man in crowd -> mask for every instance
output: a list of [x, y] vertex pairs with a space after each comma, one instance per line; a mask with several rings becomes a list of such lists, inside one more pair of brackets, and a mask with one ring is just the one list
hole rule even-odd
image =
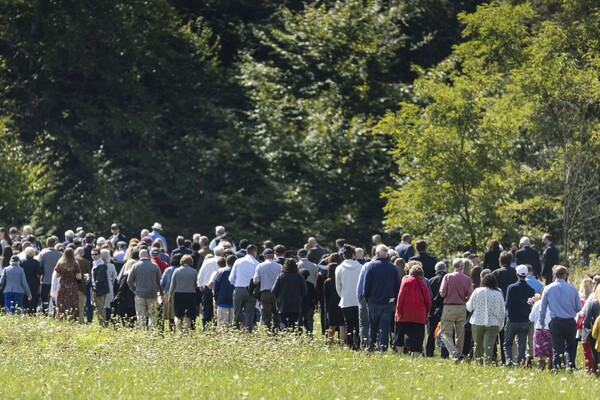
[[400, 287], [400, 277], [397, 269], [392, 263], [387, 260], [388, 248], [382, 244], [376, 247], [376, 259], [366, 264], [365, 263], [364, 287], [363, 294], [366, 301], [369, 315], [370, 335], [370, 341], [369, 350], [374, 351], [376, 339], [377, 341], [377, 350], [385, 352], [387, 351], [389, 340], [389, 331], [395, 311], [395, 305], [396, 297]]
[[182, 236], [177, 236], [176, 241], [176, 243], [178, 247], [171, 251], [171, 260], [175, 255], [179, 254], [181, 256], [180, 257], [187, 254], [187, 255], [191, 255], [192, 254], [192, 250], [186, 247], [185, 244], [185, 238]]
[[62, 257], [62, 253], [55, 248], [56, 243], [54, 239], [51, 237], [46, 240], [46, 247], [39, 255], [39, 260], [43, 273], [41, 285], [41, 299], [44, 313], [46, 313], [48, 308], [50, 297], [50, 292], [52, 281], [52, 275], [59, 259]]
[[238, 329], [243, 321], [248, 332], [252, 332], [254, 321], [254, 312], [256, 303], [256, 299], [248, 292], [248, 287], [255, 273], [256, 267], [259, 263], [256, 258], [257, 254], [257, 248], [254, 244], [247, 246], [247, 255], [237, 260], [233, 266], [229, 278], [230, 283], [234, 286], [233, 300], [234, 308], [234, 321]]
[[520, 239], [519, 244], [520, 248], [515, 254], [515, 260], [516, 265], [526, 265], [528, 264], [532, 266], [534, 273], [536, 277], [540, 277], [541, 273], [540, 256], [538, 251], [532, 248], [531, 249], [530, 239], [525, 236]]
[[143, 249], [138, 252], [140, 260], [134, 264], [128, 276], [127, 281], [128, 285], [135, 295], [135, 304], [137, 320], [140, 328], [146, 327], [151, 330], [158, 323], [158, 314], [157, 291], [162, 295], [162, 288], [160, 284], [161, 273], [159, 267], [149, 259], [149, 255], [147, 249]]
[[283, 245], [279, 244], [274, 247], [275, 259], [280, 265], [283, 265], [285, 261], [285, 257], [287, 249]]
[[411, 242], [411, 235], [407, 233], [404, 233], [401, 239], [401, 243], [397, 245], [395, 249], [398, 254], [402, 258], [407, 262], [414, 256], [414, 249], [410, 242]]
[[555, 281], [548, 285], [543, 292], [541, 308], [539, 320], [541, 326], [544, 326], [547, 310], [549, 310], [551, 320], [549, 323], [549, 329], [552, 340], [553, 356], [553, 368], [558, 369], [566, 365], [570, 369], [575, 369], [575, 364], [577, 347], [576, 334], [576, 323], [575, 318], [582, 307], [580, 297], [576, 287], [567, 282], [568, 276], [568, 271], [566, 267], [559, 265], [555, 265], [553, 269], [553, 277]]
[[316, 280], [317, 274], [319, 269], [317, 265], [308, 260], [307, 256], [308, 252], [306, 249], [298, 249], [297, 256], [299, 260], [298, 266], [298, 270], [305, 269], [309, 271], [309, 276], [306, 281], [312, 283], [316, 288]]
[[521, 364], [524, 361], [528, 334], [530, 325], [529, 316], [531, 308], [528, 303], [528, 299], [535, 295], [535, 291], [531, 286], [527, 284], [526, 279], [528, 272], [527, 266], [523, 265], [519, 265], [516, 269], [516, 274], [518, 278], [518, 282], [508, 286], [506, 294], [506, 299], [505, 303], [507, 316], [507, 321], [505, 331], [504, 349], [506, 360], [506, 365], [513, 366], [513, 354], [512, 349], [515, 337], [517, 337], [518, 343], [518, 349], [517, 364]]
[[418, 254], [410, 258], [410, 261], [418, 261], [421, 263], [425, 278], [429, 279], [433, 278], [436, 274], [435, 267], [436, 263], [436, 259], [432, 256], [426, 252], [427, 244], [425, 240], [418, 240], [416, 243], [416, 247]]
[[64, 232], [65, 241], [62, 243], [64, 247], [65, 247], [72, 243], [74, 243], [73, 242], [75, 235], [75, 234], [73, 230], [68, 230]]
[[166, 239], [164, 237], [161, 233], [163, 230], [163, 228], [161, 224], [157, 222], [155, 222], [152, 227], [152, 231], [147, 234], [151, 238], [151, 242], [153, 242], [157, 239], [158, 239], [162, 242], [165, 252], [168, 252], [168, 248]]
[[256, 285], [260, 285], [260, 299], [261, 321], [269, 330], [274, 330], [279, 328], [279, 316], [277, 308], [276, 298], [272, 293], [272, 289], [276, 279], [282, 271], [282, 265], [278, 262], [274, 260], [274, 253], [272, 249], [266, 248], [263, 252], [264, 262], [260, 263], [256, 268], [253, 280]]
[[111, 231], [112, 235], [109, 238], [109, 242], [110, 240], [113, 245], [113, 247], [116, 247], [117, 243], [121, 241], [125, 242], [126, 238], [120, 231], [120, 227], [117, 223], [113, 223], [111, 226]]
[[322, 247], [317, 241], [315, 237], [310, 237], [307, 242], [308, 252], [307, 257], [309, 261], [317, 265], [320, 263], [321, 259], [328, 251]]
[[545, 279], [546, 285], [551, 284], [553, 276], [552, 270], [554, 266], [559, 264], [559, 253], [553, 243], [553, 238], [549, 233], [545, 233], [542, 238], [544, 244], [543, 261], [543, 268], [542, 273]]
[[466, 320], [466, 304], [473, 290], [471, 278], [463, 273], [464, 260], [460, 258], [453, 259], [453, 266], [454, 272], [447, 274], [443, 277], [439, 292], [443, 300], [443, 309], [441, 319], [441, 327], [439, 333], [445, 346], [453, 360], [457, 362], [463, 359], [462, 351], [464, 344], [464, 340], [465, 332], [464, 327]]
[[[90, 295], [91, 287], [91, 263], [84, 258], [84, 250], [81, 246], [75, 249], [75, 259], [78, 263], [81, 271], [82, 277], [78, 284], [79, 323], [83, 325], [86, 321], [85, 312], [86, 298]], [[91, 306], [91, 300], [90, 303]]]

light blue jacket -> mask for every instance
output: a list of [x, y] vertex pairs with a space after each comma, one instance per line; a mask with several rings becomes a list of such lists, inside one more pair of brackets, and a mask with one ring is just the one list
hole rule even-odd
[[4, 293], [12, 293], [31, 295], [30, 289], [27, 282], [25, 274], [23, 268], [18, 265], [12, 264], [3, 270], [2, 275], [0, 279], [0, 286], [4, 287]]

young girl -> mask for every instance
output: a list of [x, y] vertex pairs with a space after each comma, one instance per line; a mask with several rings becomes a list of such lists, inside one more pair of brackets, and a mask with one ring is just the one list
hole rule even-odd
[[[534, 356], [539, 358], [539, 369], [544, 370], [546, 366], [546, 358], [552, 359], [552, 341], [548, 325], [551, 319], [548, 307], [545, 319], [545, 325], [541, 326], [539, 322], [539, 318], [541, 310], [541, 306], [540, 295], [536, 294], [530, 301], [534, 302], [528, 319], [535, 325], [534, 340]], [[549, 365], [549, 369], [553, 366]]]

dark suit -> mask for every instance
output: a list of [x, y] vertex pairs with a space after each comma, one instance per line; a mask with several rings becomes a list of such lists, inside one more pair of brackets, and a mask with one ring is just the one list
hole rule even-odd
[[[434, 333], [437, 326], [440, 321], [443, 308], [443, 298], [439, 295], [439, 291], [443, 278], [447, 273], [443, 271], [438, 273], [433, 277], [429, 281], [433, 296], [432, 301], [432, 306], [428, 317], [427, 334], [427, 338], [425, 352], [426, 357], [434, 357], [435, 342]], [[443, 348], [441, 350], [443, 358], [447, 358], [448, 354], [447, 349]]]
[[405, 260], [407, 263], [414, 255], [414, 250], [413, 246], [409, 243], [401, 242], [400, 244], [395, 247], [395, 249], [399, 254], [399, 256]]
[[544, 251], [543, 256], [543, 268], [542, 273], [546, 281], [546, 285], [552, 282], [553, 278], [552, 269], [554, 266], [559, 264], [559, 254], [556, 248], [553, 243], [549, 243]]
[[325, 249], [318, 244], [316, 244], [313, 248], [309, 249], [308, 252], [307, 256], [308, 260], [317, 265], [320, 263], [321, 259], [327, 252]]
[[522, 265], [528, 264], [532, 266], [534, 275], [538, 278], [541, 274], [540, 256], [538, 251], [528, 246], [524, 246], [515, 253], [515, 261], [517, 265]]
[[423, 269], [425, 278], [429, 279], [433, 278], [436, 274], [435, 273], [435, 266], [437, 261], [436, 258], [430, 255], [425, 252], [420, 252], [408, 260], [412, 261], [417, 261], [421, 262]]
[[109, 239], [115, 247], [119, 241], [126, 241], [126, 237], [123, 234], [119, 233], [116, 235], [112, 235]]

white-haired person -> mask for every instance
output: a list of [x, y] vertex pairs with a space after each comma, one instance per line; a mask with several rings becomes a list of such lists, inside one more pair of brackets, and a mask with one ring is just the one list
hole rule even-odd
[[150, 260], [148, 252], [145, 248], [139, 251], [140, 260], [134, 264], [129, 274], [127, 281], [130, 288], [135, 294], [136, 315], [138, 324], [140, 328], [144, 328], [153, 329], [158, 321], [158, 307], [157, 290], [162, 295], [163, 291], [160, 285], [161, 273], [159, 267]]
[[[520, 249], [515, 252], [514, 260], [517, 265], [531, 265], [533, 269], [534, 274], [537, 278], [541, 276], [541, 267], [540, 256], [539, 252], [531, 247], [530, 239], [526, 236], [523, 236], [520, 240], [519, 245]], [[500, 281], [499, 286], [501, 287]]]
[[0, 287], [4, 287], [4, 296], [6, 313], [14, 314], [18, 310], [22, 310], [25, 296], [29, 299], [31, 299], [31, 293], [23, 270], [20, 266], [20, 260], [18, 256], [12, 256], [10, 260], [10, 264], [2, 270], [2, 274], [0, 278]]

